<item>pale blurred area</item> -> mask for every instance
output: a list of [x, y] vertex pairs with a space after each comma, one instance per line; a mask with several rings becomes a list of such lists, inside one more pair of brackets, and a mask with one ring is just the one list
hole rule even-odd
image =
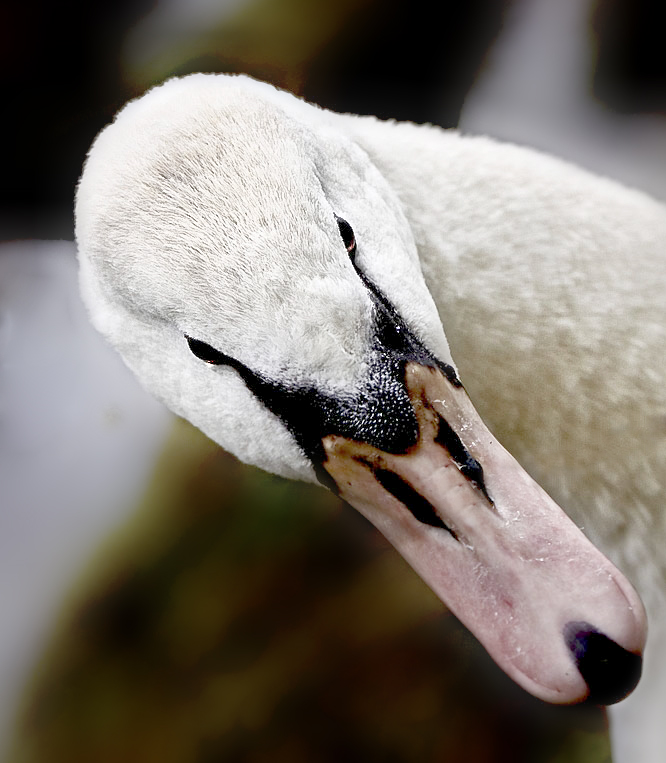
[[211, 761], [422, 761], [600, 763], [609, 758], [604, 719], [600, 712], [545, 708], [517, 691], [370, 527], [323, 491], [285, 483], [239, 465], [149, 397], [88, 324], [77, 290], [71, 206], [74, 188], [88, 145], [123, 102], [170, 75], [198, 71], [248, 72], [333, 109], [440, 124], [537, 147], [666, 199], [666, 45], [651, 3], [628, 0], [530, 0], [427, 3], [369, 0], [130, 0], [81, 6], [9, 2], [0, 18], [5, 150], [0, 215], [0, 654], [0, 760], [7, 763], [146, 761], [204, 763]]
[[663, 39], [650, 2], [590, 2], [586, 0], [520, 0], [507, 12], [504, 30], [489, 51], [484, 69], [466, 98], [458, 127], [465, 132], [484, 134], [553, 153], [601, 175], [605, 175], [648, 192], [660, 199], [666, 199], [666, 56]]
[[64, 594], [102, 538], [130, 516], [152, 472], [173, 420], [163, 407], [143, 392], [118, 356], [110, 352], [90, 325], [78, 293], [74, 246], [71, 242], [23, 241], [0, 245], [0, 502], [0, 740], [6, 739], [14, 701], [53, 624]]

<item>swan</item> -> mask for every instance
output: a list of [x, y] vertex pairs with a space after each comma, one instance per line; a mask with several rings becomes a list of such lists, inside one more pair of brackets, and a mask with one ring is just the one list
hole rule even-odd
[[[666, 395], [663, 382], [666, 309], [662, 244], [666, 239], [666, 210], [646, 196], [537, 152], [437, 128], [332, 113], [247, 76], [198, 74], [167, 81], [126, 106], [93, 142], [76, 192], [76, 227], [81, 291], [94, 325], [116, 348], [147, 389], [241, 460], [285, 477], [318, 482], [340, 494], [378, 528], [517, 683], [543, 701], [616, 703], [637, 685], [646, 636], [646, 610], [623, 568], [641, 592], [654, 624], [663, 605], [665, 567], [658, 550], [666, 531], [662, 506], [666, 468]], [[603, 556], [578, 525], [615, 561]]]

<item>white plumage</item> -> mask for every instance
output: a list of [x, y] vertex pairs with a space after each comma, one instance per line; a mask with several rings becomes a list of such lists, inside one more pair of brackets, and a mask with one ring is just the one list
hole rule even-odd
[[[209, 368], [191, 354], [184, 336], [192, 337], [290, 390], [313, 387], [332, 399], [346, 400], [372, 371], [373, 304], [356, 268], [388, 298], [409, 329], [441, 362], [456, 363], [473, 403], [505, 446], [637, 585], [647, 605], [654, 633], [649, 649], [659, 650], [663, 637], [666, 519], [662, 507], [666, 477], [666, 397], [663, 360], [666, 347], [666, 210], [646, 196], [533, 151], [433, 128], [330, 113], [245, 77], [196, 75], [170, 82], [129, 105], [94, 144], [77, 195], [77, 229], [83, 293], [94, 321], [151, 391], [239, 458], [285, 476], [313, 480], [316, 472], [292, 429], [268, 409], [232, 367]], [[648, 651], [649, 677], [618, 711], [629, 714], [632, 701], [647, 727], [666, 682]], [[657, 712], [650, 728], [632, 730], [645, 740], [643, 763], [663, 757]], [[357, 261], [351, 264], [341, 243], [332, 212], [350, 222], [358, 243]]]

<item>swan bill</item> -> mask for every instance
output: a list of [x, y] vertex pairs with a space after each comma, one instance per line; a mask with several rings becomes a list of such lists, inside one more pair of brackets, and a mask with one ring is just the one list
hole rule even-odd
[[[388, 453], [368, 444], [332, 434], [322, 439], [326, 457], [323, 466], [342, 497], [370, 520], [399, 551], [456, 616], [474, 633], [498, 664], [522, 687], [545, 701], [566, 704], [589, 700], [605, 704], [617, 701], [633, 689], [638, 680], [646, 626], [642, 603], [628, 581], [587, 539], [552, 499], [536, 484], [485, 427], [464, 390], [435, 368], [408, 362], [405, 369], [405, 384], [419, 427], [418, 441], [404, 453]], [[572, 635], [572, 623], [586, 623], [585, 637]]]

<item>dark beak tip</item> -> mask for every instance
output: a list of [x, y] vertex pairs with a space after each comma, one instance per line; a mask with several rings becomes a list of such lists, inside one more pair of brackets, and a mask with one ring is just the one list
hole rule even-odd
[[631, 693], [640, 680], [642, 669], [642, 657], [625, 649], [586, 622], [569, 622], [564, 629], [564, 638], [573, 656], [579, 671], [589, 687], [588, 702], [600, 705], [609, 705], [619, 702]]

